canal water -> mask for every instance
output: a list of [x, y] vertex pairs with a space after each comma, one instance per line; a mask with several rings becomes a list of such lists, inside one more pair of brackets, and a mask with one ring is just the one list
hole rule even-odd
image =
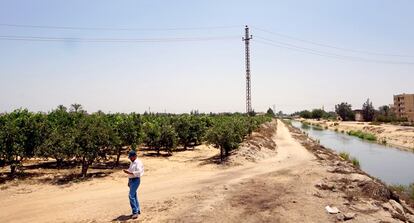
[[412, 152], [403, 151], [393, 147], [382, 145], [372, 142], [360, 139], [356, 137], [330, 130], [323, 130], [307, 125], [302, 124], [301, 122], [292, 120], [292, 125], [308, 133], [309, 136], [314, 139], [320, 140], [320, 144], [338, 152], [348, 152], [351, 156], [355, 157], [360, 161], [361, 169], [373, 176], [378, 178], [389, 184], [402, 184], [407, 185], [414, 182], [414, 153]]

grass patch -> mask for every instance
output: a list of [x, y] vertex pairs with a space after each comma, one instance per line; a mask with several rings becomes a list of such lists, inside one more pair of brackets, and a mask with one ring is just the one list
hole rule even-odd
[[355, 157], [349, 156], [351, 155], [347, 152], [340, 152], [339, 155], [341, 158], [352, 163], [355, 167], [360, 168], [360, 164], [359, 160]]
[[360, 163], [358, 159], [354, 157], [352, 157], [351, 160], [352, 163], [355, 167], [360, 168]]
[[324, 128], [319, 124], [314, 124], [316, 125], [312, 125], [312, 128], [315, 130], [324, 130]]
[[350, 159], [350, 154], [346, 152], [340, 152], [339, 155], [342, 159], [349, 161]]
[[393, 190], [410, 198], [410, 199], [414, 199], [414, 183], [411, 184], [407, 186], [405, 185], [396, 184], [398, 185], [391, 185], [389, 186], [391, 190]]
[[359, 130], [355, 131], [352, 130], [348, 132], [348, 135], [355, 136], [362, 139], [372, 141], [376, 141], [377, 139], [378, 138], [374, 135], [370, 133], [364, 132]]
[[292, 126], [292, 121], [289, 119], [283, 119], [282, 121], [287, 125]]

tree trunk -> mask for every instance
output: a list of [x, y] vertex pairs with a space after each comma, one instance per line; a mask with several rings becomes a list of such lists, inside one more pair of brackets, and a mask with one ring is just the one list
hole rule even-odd
[[117, 151], [117, 155], [115, 165], [114, 163], [114, 167], [118, 167], [119, 166], [119, 162], [121, 154], [122, 147], [119, 147]]
[[60, 159], [56, 158], [56, 163], [57, 169], [60, 169], [62, 167], [63, 159]]
[[16, 172], [16, 166], [13, 162], [10, 166], [10, 171], [11, 177], [14, 177]]
[[220, 147], [220, 157], [222, 163], [223, 161], [224, 156], [223, 158], [224, 155], [224, 152], [222, 147]]
[[87, 171], [89, 167], [89, 162], [85, 160], [87, 159], [84, 157], [83, 156], [82, 164], [81, 173], [82, 177], [86, 177]]

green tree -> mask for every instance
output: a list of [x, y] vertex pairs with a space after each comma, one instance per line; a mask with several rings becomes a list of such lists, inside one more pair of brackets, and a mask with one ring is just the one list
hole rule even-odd
[[83, 113], [84, 111], [82, 105], [77, 103], [73, 103], [75, 104], [71, 104], [70, 109], [71, 112], [79, 113]]
[[178, 139], [178, 136], [173, 126], [169, 124], [163, 123], [161, 126], [161, 130], [159, 140], [159, 146], [168, 151], [169, 154], [171, 154], [173, 149], [176, 148]]
[[375, 109], [372, 104], [372, 103], [368, 98], [367, 101], [363, 104], [362, 109], [362, 114], [365, 121], [369, 122], [373, 121], [375, 114]]
[[2, 157], [4, 161], [3, 162], [10, 165], [10, 172], [12, 176], [15, 175], [16, 170], [21, 164], [22, 160], [28, 157], [32, 157], [42, 142], [43, 134], [44, 117], [43, 114], [34, 114], [25, 109], [17, 109], [11, 113], [1, 116], [0, 137], [0, 157]]
[[125, 114], [108, 115], [109, 123], [112, 129], [112, 134], [110, 137], [110, 141], [115, 153], [116, 157], [115, 166], [119, 165], [120, 156], [124, 147], [128, 147], [135, 150], [137, 145], [140, 143], [141, 137], [142, 125], [142, 121], [140, 115], [135, 113]]
[[158, 154], [160, 153], [160, 149], [161, 145], [160, 144], [161, 128], [158, 123], [154, 122], [155, 123], [150, 122], [146, 122], [143, 126], [144, 139], [144, 143], [151, 149], [156, 149]]
[[207, 143], [215, 146], [220, 149], [220, 158], [222, 162], [225, 156], [229, 155], [230, 151], [236, 149], [243, 140], [243, 135], [241, 135], [236, 122], [234, 122], [227, 120], [220, 120], [211, 128], [207, 131], [206, 136]]
[[340, 104], [335, 105], [335, 112], [340, 116], [343, 121], [351, 121], [355, 120], [355, 114], [352, 109], [352, 106], [349, 104], [345, 102], [343, 102]]
[[19, 157], [24, 155], [24, 151], [21, 145], [22, 140], [23, 136], [19, 131], [19, 129], [15, 119], [19, 112], [20, 111], [16, 110], [11, 114], [5, 114], [0, 117], [0, 156], [3, 163], [10, 166], [10, 172], [11, 176], [15, 175], [16, 170], [20, 163]]
[[269, 107], [266, 113], [267, 115], [271, 116], [275, 116], [275, 115], [274, 111], [270, 108]]
[[314, 119], [320, 119], [325, 116], [325, 112], [326, 113], [324, 110], [320, 109], [313, 109], [311, 113], [311, 117]]
[[385, 116], [391, 116], [393, 112], [392, 111], [390, 107], [386, 105], [382, 106], [380, 106], [378, 110], [379, 114]]
[[88, 169], [93, 162], [100, 158], [106, 158], [107, 152], [110, 142], [111, 129], [108, 123], [102, 115], [94, 114], [92, 115], [84, 115], [80, 121], [75, 139], [75, 143], [77, 144], [77, 150], [76, 152], [77, 156], [81, 161], [82, 166], [81, 173], [84, 178], [87, 173]]
[[69, 113], [67, 111], [66, 107], [62, 106], [58, 106], [58, 108], [49, 113], [47, 117], [47, 128], [44, 140], [39, 151], [38, 150], [38, 155], [48, 158], [48, 157], [52, 157], [56, 160], [56, 164], [58, 168], [60, 168], [64, 160], [72, 158], [75, 156], [75, 141], [76, 128], [73, 116]]
[[179, 140], [179, 142], [184, 148], [186, 150], [192, 140], [192, 134], [191, 130], [192, 126], [191, 120], [191, 116], [186, 115], [182, 115], [176, 119], [174, 125], [176, 133], [177, 132]]
[[299, 111], [298, 115], [303, 118], [305, 119], [309, 119], [312, 118], [312, 114], [311, 112], [307, 110], [304, 110], [300, 112]]
[[174, 125], [175, 131], [178, 135], [179, 142], [186, 150], [191, 144], [194, 145], [200, 144], [205, 133], [207, 122], [206, 124], [206, 120], [201, 117], [197, 115], [182, 115], [180, 116], [174, 120]]

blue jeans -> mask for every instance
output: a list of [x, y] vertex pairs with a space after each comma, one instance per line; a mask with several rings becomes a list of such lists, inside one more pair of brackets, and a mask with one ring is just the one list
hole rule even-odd
[[140, 214], [140, 207], [137, 195], [137, 190], [140, 184], [140, 178], [130, 178], [129, 181], [129, 189], [130, 187], [129, 194], [129, 199], [132, 210], [132, 214]]

